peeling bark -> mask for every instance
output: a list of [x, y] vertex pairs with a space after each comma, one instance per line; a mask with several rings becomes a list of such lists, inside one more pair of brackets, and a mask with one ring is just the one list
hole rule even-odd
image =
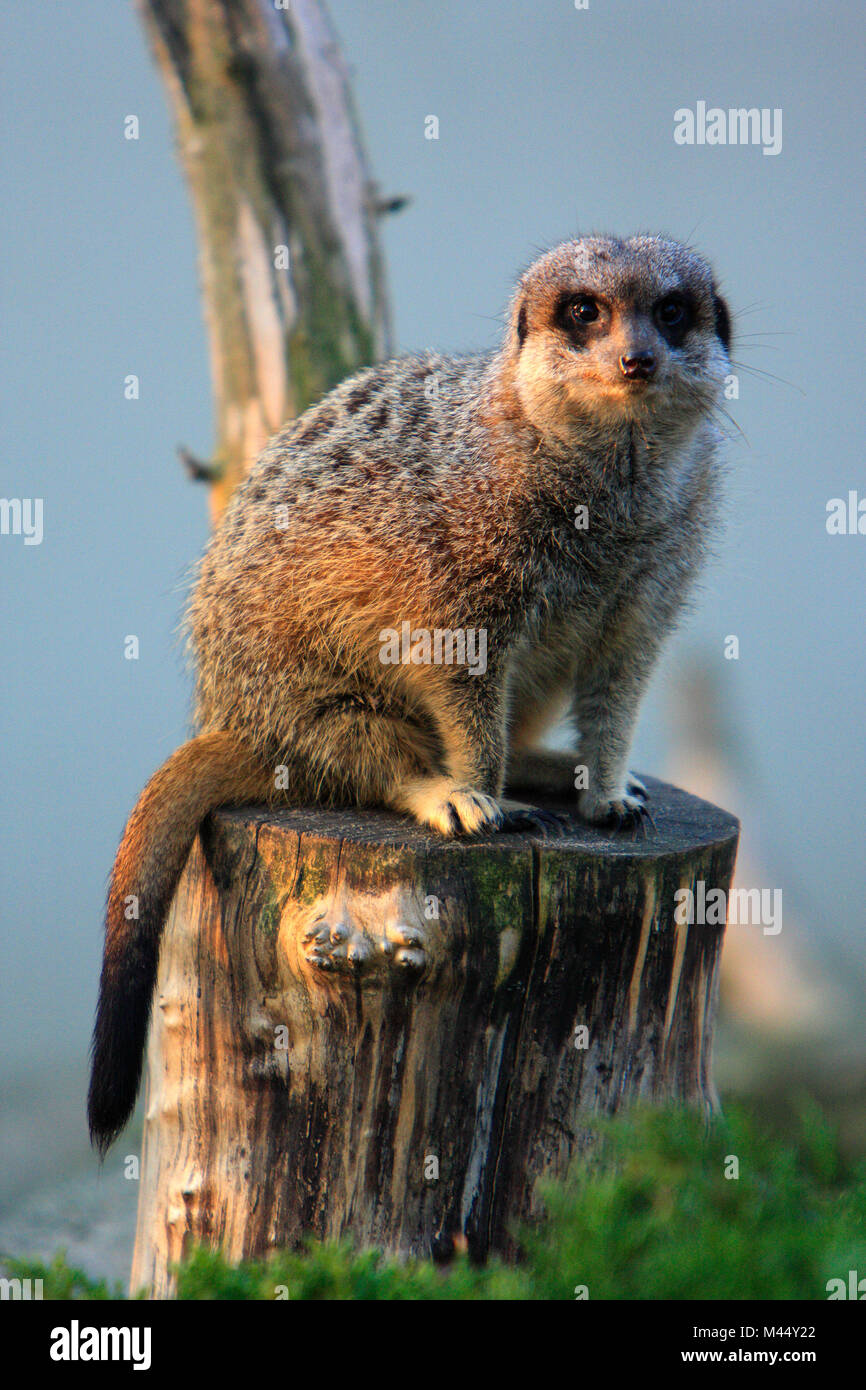
[[579, 824], [566, 839], [542, 842], [505, 834], [462, 843], [436, 840], [391, 814], [249, 809], [209, 817], [185, 870], [165, 933], [154, 1009], [138, 1231], [131, 1287], [171, 1293], [170, 1267], [194, 1241], [216, 1245], [232, 1260], [299, 1243], [306, 1235], [352, 1238], [388, 1251], [442, 1257], [462, 1238], [477, 1257], [495, 1249], [513, 1255], [515, 1224], [538, 1214], [537, 1179], [564, 1176], [572, 1156], [586, 1144], [589, 1118], [642, 1098], [715, 1108], [711, 1053], [723, 926], [677, 926], [674, 892], [703, 878], [708, 887], [730, 887], [739, 827], [729, 814], [650, 779], [656, 830], [645, 838], [615, 837]]

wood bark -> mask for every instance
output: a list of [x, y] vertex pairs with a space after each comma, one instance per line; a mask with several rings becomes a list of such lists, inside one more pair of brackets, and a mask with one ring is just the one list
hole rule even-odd
[[217, 444], [211, 465], [193, 464], [194, 476], [209, 477], [214, 520], [271, 434], [355, 370], [386, 355], [388, 348], [387, 301], [376, 225], [382, 206], [364, 155], [346, 71], [325, 7], [316, 0], [295, 0], [282, 10], [271, 0], [137, 0], [170, 97], [181, 158], [195, 209], [216, 406]]
[[731, 815], [648, 778], [655, 823], [648, 833], [611, 835], [580, 824], [561, 840], [502, 835], [467, 841], [438, 841], [392, 814], [313, 811], [222, 810], [206, 821], [180, 882], [163, 943], [151, 1039], [138, 1231], [131, 1283], [163, 1298], [173, 1289], [170, 1268], [195, 1241], [220, 1247], [231, 1260], [316, 1237], [351, 1237], [393, 1253], [445, 1256], [464, 1239], [473, 1255], [515, 1251], [515, 1228], [539, 1213], [538, 1178], [561, 1177], [586, 1141], [590, 1117], [640, 1099], [715, 1108], [711, 1051], [723, 926], [679, 925], [673, 916], [678, 888], [730, 888], [739, 828]]

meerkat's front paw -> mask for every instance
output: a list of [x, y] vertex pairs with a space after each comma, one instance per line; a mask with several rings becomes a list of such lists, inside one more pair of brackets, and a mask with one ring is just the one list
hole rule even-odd
[[[578, 809], [581, 816], [592, 824], [617, 830], [633, 828], [642, 823], [645, 817], [649, 818], [649, 811], [646, 803], [648, 794], [641, 784], [641, 790], [636, 792], [630, 791], [611, 798], [600, 797], [588, 790], [583, 791], [578, 800]], [[635, 779], [629, 778], [629, 786], [633, 788]]]
[[498, 830], [503, 822], [504, 814], [498, 802], [492, 797], [469, 786], [457, 784], [446, 778], [434, 778], [405, 789], [401, 797], [401, 809], [407, 810], [423, 825], [428, 826], [446, 837]]

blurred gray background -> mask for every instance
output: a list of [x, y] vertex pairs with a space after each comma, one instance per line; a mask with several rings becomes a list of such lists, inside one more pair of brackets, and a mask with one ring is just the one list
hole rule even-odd
[[[863, 15], [858, 5], [758, 0], [592, 0], [585, 12], [568, 0], [332, 2], [330, 8], [350, 66], [373, 169], [384, 193], [411, 195], [412, 205], [383, 228], [398, 348], [480, 349], [495, 343], [514, 275], [542, 248], [581, 231], [662, 231], [695, 244], [711, 259], [735, 311], [740, 399], [731, 403], [729, 511], [695, 608], [672, 647], [643, 715], [634, 765], [724, 800], [744, 821], [741, 883], [784, 890], [785, 926], [780, 938], [742, 927], [734, 933], [720, 1066], [732, 1085], [749, 1074], [748, 1038], [776, 1038], [782, 1075], [814, 1054], [830, 1072], [855, 1075], [863, 1060], [864, 604], [866, 536], [827, 536], [826, 502], [866, 485], [863, 457]], [[176, 633], [189, 571], [208, 534], [206, 495], [186, 480], [173, 452], [180, 441], [205, 457], [211, 445], [211, 395], [191, 211], [174, 150], [165, 97], [132, 5], [86, 0], [70, 16], [51, 6], [4, 6], [2, 36], [2, 496], [44, 498], [44, 543], [0, 535], [2, 670], [2, 1007], [0, 1247], [49, 1252], [63, 1237], [72, 1254], [99, 1271], [124, 1274], [136, 1193], [120, 1172], [135, 1135], [122, 1139], [99, 1181], [85, 1146], [85, 1056], [98, 977], [104, 884], [124, 820], [146, 778], [186, 735], [189, 685]], [[769, 158], [758, 148], [675, 145], [673, 111], [697, 103], [783, 109], [783, 151]], [[123, 140], [125, 115], [139, 115], [141, 140]], [[126, 374], [140, 376], [141, 399], [124, 400]], [[139, 636], [140, 660], [124, 660], [125, 635]], [[424, 140], [426, 115], [439, 116], [440, 140]], [[739, 637], [739, 661], [724, 659], [727, 635]]]

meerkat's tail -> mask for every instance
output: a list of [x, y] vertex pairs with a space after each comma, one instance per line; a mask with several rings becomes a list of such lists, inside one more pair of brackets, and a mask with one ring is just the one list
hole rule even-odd
[[147, 783], [128, 821], [115, 859], [107, 900], [104, 954], [91, 1056], [92, 1060], [88, 1105], [90, 1137], [102, 1157], [133, 1111], [139, 1086], [157, 968], [161, 932], [179, 878], [201, 821], [210, 811], [223, 804], [238, 804], [267, 798], [273, 783], [264, 764], [237, 735], [226, 731], [197, 736], [177, 750]]

